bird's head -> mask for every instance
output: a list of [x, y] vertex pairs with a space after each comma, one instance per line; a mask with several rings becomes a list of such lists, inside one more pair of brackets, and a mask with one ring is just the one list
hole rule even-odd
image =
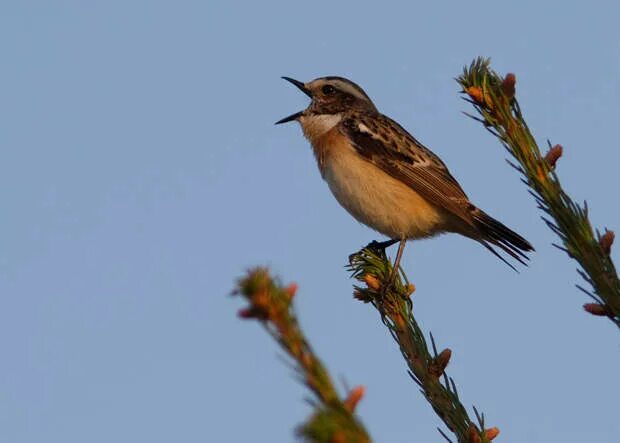
[[364, 91], [358, 85], [351, 81], [342, 77], [328, 76], [330, 77], [321, 77], [306, 83], [287, 77], [281, 77], [286, 81], [290, 82], [312, 99], [311, 103], [305, 110], [295, 113], [276, 122], [278, 124], [299, 120], [303, 127], [304, 120], [309, 121], [318, 118], [329, 118], [332, 120], [340, 117], [348, 111], [369, 112], [378, 112], [372, 101]]

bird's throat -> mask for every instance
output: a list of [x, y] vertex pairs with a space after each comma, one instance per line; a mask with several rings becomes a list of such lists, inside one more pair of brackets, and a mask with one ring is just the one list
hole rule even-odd
[[301, 125], [305, 136], [312, 144], [317, 143], [323, 135], [324, 135], [338, 124], [342, 118], [342, 114], [338, 113], [338, 114], [303, 115], [298, 119]]

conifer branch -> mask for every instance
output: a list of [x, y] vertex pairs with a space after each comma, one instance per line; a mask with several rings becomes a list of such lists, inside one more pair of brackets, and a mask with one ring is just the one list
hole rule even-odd
[[577, 271], [592, 289], [576, 286], [593, 299], [594, 303], [585, 303], [584, 308], [590, 314], [607, 317], [620, 328], [620, 282], [610, 252], [615, 233], [606, 230], [604, 234], [594, 231], [588, 217], [587, 203], [580, 205], [571, 199], [562, 188], [555, 169], [557, 160], [561, 157], [563, 150], [561, 145], [549, 146], [549, 151], [543, 156], [525, 121], [519, 104], [515, 97], [515, 74], [507, 74], [503, 79], [489, 68], [489, 59], [478, 58], [456, 79], [467, 95], [464, 99], [472, 104], [480, 117], [469, 116], [483, 124], [485, 128], [495, 135], [518, 164], [509, 163], [523, 176], [522, 180], [529, 188], [539, 207], [546, 214], [542, 218], [552, 231], [560, 237], [562, 245], [555, 245], [577, 261], [581, 268]]
[[[350, 262], [349, 267], [353, 277], [366, 286], [354, 286], [354, 297], [362, 302], [369, 303], [379, 312], [384, 323], [397, 343], [409, 369], [409, 374], [419, 387], [422, 393], [445, 424], [461, 443], [475, 443], [488, 442], [497, 436], [500, 431], [496, 428], [484, 429], [484, 415], [476, 413], [478, 425], [474, 424], [460, 400], [454, 380], [446, 374], [445, 369], [451, 357], [451, 349], [445, 349], [438, 354], [432, 334], [430, 336], [432, 347], [431, 351], [423, 333], [413, 315], [411, 296], [415, 289], [400, 269], [393, 283], [386, 292], [385, 288], [392, 271], [392, 264], [383, 250], [377, 250], [370, 245], [349, 257]], [[445, 433], [439, 429], [440, 433], [449, 441]]]
[[249, 302], [249, 306], [239, 311], [239, 317], [247, 319], [255, 319], [260, 322], [281, 347], [293, 360], [296, 373], [314, 395], [310, 402], [314, 409], [312, 416], [303, 424], [297, 428], [298, 435], [308, 442], [327, 443], [363, 443], [371, 441], [363, 425], [354, 414], [355, 407], [364, 394], [364, 388], [359, 386], [351, 390], [345, 400], [341, 399], [327, 371], [310, 346], [299, 325], [291, 302], [297, 290], [295, 283], [285, 287], [271, 277], [267, 269], [257, 268], [249, 271], [246, 275], [238, 280], [237, 289], [232, 293], [241, 295]]

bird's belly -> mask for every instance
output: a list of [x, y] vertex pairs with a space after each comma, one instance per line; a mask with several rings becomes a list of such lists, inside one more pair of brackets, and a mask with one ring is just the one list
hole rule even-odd
[[365, 160], [349, 148], [331, 153], [324, 166], [323, 175], [336, 199], [352, 216], [362, 223], [391, 238], [418, 238], [431, 236], [443, 231], [446, 216], [440, 209], [429, 203], [411, 188], [387, 174], [371, 163]]

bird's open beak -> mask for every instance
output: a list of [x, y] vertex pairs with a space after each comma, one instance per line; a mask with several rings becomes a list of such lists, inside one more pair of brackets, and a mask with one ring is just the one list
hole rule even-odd
[[289, 77], [283, 76], [282, 79], [286, 80], [294, 85], [307, 95], [308, 97], [312, 98], [312, 95], [309, 89], [308, 90], [303, 82], [302, 82]]
[[[304, 83], [289, 77], [284, 76], [283, 79], [291, 83], [301, 90], [305, 94], [312, 99], [312, 95], [309, 89], [307, 89]], [[303, 111], [299, 111], [276, 122], [275, 124], [280, 124], [296, 120], [303, 114]]]

